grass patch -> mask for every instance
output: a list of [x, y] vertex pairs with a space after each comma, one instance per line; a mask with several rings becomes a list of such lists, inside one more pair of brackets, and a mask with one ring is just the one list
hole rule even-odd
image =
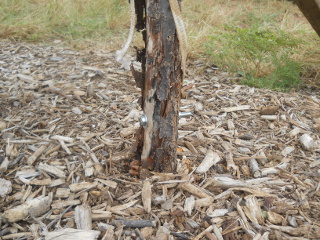
[[121, 29], [125, 29], [129, 26], [128, 11], [128, 3], [118, 0], [2, 0], [0, 3], [0, 37], [21, 40], [30, 40], [39, 41], [50, 38], [58, 38], [71, 41], [77, 41], [81, 40], [86, 41], [103, 41], [113, 39], [119, 36]]
[[253, 86], [285, 91], [307, 84], [320, 87], [320, 39], [299, 10], [297, 6], [288, 1], [268, 0], [241, 0], [237, 1], [203, 0], [198, 2], [186, 0], [184, 5], [187, 10], [185, 15], [189, 37], [189, 56], [196, 58], [204, 56], [211, 63], [217, 65], [221, 68], [242, 75], [243, 79], [242, 83]]
[[[237, 73], [245, 78], [242, 83], [257, 87], [268, 88], [276, 90], [286, 91], [298, 86], [300, 82], [300, 74], [301, 68], [300, 63], [292, 59], [292, 56], [297, 53], [297, 46], [304, 41], [292, 37], [281, 30], [262, 29], [259, 21], [252, 21], [253, 25], [247, 28], [243, 28], [226, 25], [224, 29], [209, 37], [207, 44], [207, 53], [215, 63], [230, 71]], [[216, 49], [217, 42], [220, 47]], [[251, 15], [251, 20], [255, 17]]]
[[[188, 55], [190, 60], [201, 58], [208, 62], [233, 72], [240, 73], [244, 76], [244, 83], [260, 87], [268, 87], [280, 90], [288, 90], [292, 87], [299, 86], [296, 72], [300, 70], [299, 79], [311, 86], [320, 86], [320, 39], [295, 4], [282, 0], [197, 0], [183, 0], [182, 6], [188, 37]], [[0, 0], [0, 38], [33, 41], [46, 41], [50, 39], [60, 39], [74, 47], [81, 48], [92, 48], [119, 49], [125, 41], [129, 30], [130, 22], [129, 2], [120, 0]], [[138, 33], [134, 45], [140, 45], [141, 37]], [[279, 82], [286, 78], [286, 83], [282, 83], [278, 86], [275, 82]]]
[[245, 77], [242, 81], [243, 84], [254, 87], [272, 89], [278, 91], [284, 91], [286, 92], [301, 85], [300, 75], [302, 69], [299, 63], [291, 59], [284, 55], [280, 59], [277, 57], [272, 58], [272, 64], [274, 67], [270, 74], [267, 74], [261, 77], [253, 77], [249, 75]]

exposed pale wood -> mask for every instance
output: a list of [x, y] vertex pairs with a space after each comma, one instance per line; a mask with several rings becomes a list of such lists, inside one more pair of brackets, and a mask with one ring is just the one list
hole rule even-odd
[[31, 217], [38, 217], [42, 215], [50, 209], [51, 204], [53, 196], [53, 194], [52, 193], [47, 196], [41, 196], [37, 198], [26, 201], [26, 202], [11, 209], [6, 210], [3, 214], [3, 218], [7, 220], [5, 221], [12, 222], [16, 222], [24, 219], [30, 216]]
[[205, 157], [201, 163], [196, 170], [197, 173], [203, 173], [207, 172], [210, 168], [211, 167], [219, 162], [221, 159], [218, 154], [213, 152], [212, 150], [208, 150]]
[[77, 229], [86, 230], [92, 230], [92, 215], [90, 206], [86, 204], [82, 204], [84, 205], [78, 205], [75, 209], [75, 214], [74, 214], [76, 226], [77, 226]]
[[92, 213], [92, 220], [95, 221], [102, 221], [107, 219], [111, 219], [113, 215], [112, 214], [111, 212], [107, 211], [93, 210]]
[[93, 240], [98, 239], [98, 237], [100, 233], [100, 231], [90, 230], [81, 230], [77, 229], [65, 228], [66, 229], [62, 229], [52, 232], [48, 232], [45, 236], [45, 240], [77, 240], [75, 239], [82, 240]]
[[261, 172], [257, 161], [255, 160], [257, 159], [252, 159], [254, 158], [250, 159], [249, 159], [248, 163], [250, 170], [250, 171], [255, 178], [261, 177]]
[[47, 145], [44, 145], [39, 148], [28, 158], [27, 163], [30, 165], [32, 165], [37, 158], [39, 158], [42, 153], [47, 149]]
[[81, 204], [81, 201], [78, 199], [74, 200], [70, 200], [62, 201], [55, 201], [53, 202], [51, 207], [55, 209], [59, 209], [69, 206], [73, 205], [77, 205]]
[[305, 134], [302, 135], [299, 139], [300, 142], [303, 148], [303, 149], [307, 150], [311, 150], [315, 145], [315, 143], [311, 136], [309, 135], [305, 133]]
[[197, 207], [208, 207], [213, 204], [214, 198], [212, 197], [204, 197], [206, 198], [202, 198], [195, 200], [194, 206], [195, 205]]
[[3, 161], [0, 166], [0, 177], [5, 171], [6, 173], [6, 169], [7, 170], [10, 163], [9, 159], [6, 157]]
[[245, 197], [245, 203], [250, 213], [253, 218], [252, 221], [253, 223], [262, 224], [264, 223], [264, 216], [262, 215], [262, 211], [260, 206], [255, 196], [249, 196]]
[[142, 201], [144, 208], [147, 213], [150, 213], [151, 211], [151, 197], [152, 192], [151, 189], [151, 185], [149, 181], [147, 180], [145, 180], [143, 185], [142, 192], [141, 197], [142, 195]]
[[195, 205], [195, 199], [193, 195], [191, 196], [187, 198], [186, 198], [184, 206], [184, 211], [186, 211], [187, 212], [189, 216], [191, 216], [193, 209]]
[[114, 227], [112, 226], [108, 228], [107, 229], [103, 237], [102, 236], [102, 240], [113, 240], [115, 239], [114, 232]]
[[247, 110], [251, 109], [251, 106], [249, 105], [242, 105], [244, 106], [230, 107], [226, 108], [222, 108], [222, 111], [227, 112], [231, 112], [240, 111]]
[[12, 185], [11, 181], [8, 181], [4, 179], [0, 178], [0, 197], [4, 198], [7, 195], [11, 193], [12, 189]]
[[113, 212], [121, 211], [126, 209], [132, 206], [136, 203], [137, 203], [138, 200], [134, 200], [134, 201], [129, 202], [125, 204], [115, 206], [110, 208], [110, 211]]
[[117, 188], [118, 184], [117, 182], [110, 180], [108, 180], [96, 178], [95, 181], [100, 182], [109, 187], [113, 188]]
[[78, 192], [84, 190], [88, 190], [93, 188], [97, 186], [98, 183], [96, 182], [82, 182], [80, 183], [70, 184], [69, 187], [72, 192]]
[[61, 146], [66, 152], [68, 155], [71, 155], [71, 151], [70, 150], [67, 146], [64, 141], [59, 139], [60, 140], [58, 140]]
[[206, 193], [205, 189], [202, 188], [198, 186], [192, 184], [192, 183], [187, 182], [185, 183], [180, 183], [178, 187], [184, 190], [193, 194], [198, 197], [203, 198], [209, 197], [211, 196]]
[[262, 120], [263, 119], [270, 120], [276, 120], [277, 119], [277, 115], [261, 115]]
[[56, 197], [59, 198], [66, 198], [70, 196], [70, 189], [66, 188], [57, 188], [56, 193]]
[[48, 165], [48, 164], [43, 163], [39, 163], [38, 168], [43, 171], [48, 172], [46, 173], [52, 174], [60, 178], [66, 178], [66, 176], [65, 172], [58, 167]]
[[69, 137], [57, 135], [55, 135], [51, 137], [51, 139], [60, 141], [67, 142], [71, 143], [74, 142], [74, 139]]

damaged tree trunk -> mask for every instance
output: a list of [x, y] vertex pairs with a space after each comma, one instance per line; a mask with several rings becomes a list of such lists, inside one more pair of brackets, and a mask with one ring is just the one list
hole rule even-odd
[[171, 172], [175, 170], [178, 130], [179, 111], [180, 99], [180, 93], [183, 73], [181, 63], [181, 56], [179, 50], [179, 43], [175, 26], [173, 15], [170, 7], [169, 0], [136, 0], [137, 23], [136, 28], [142, 32], [145, 43], [145, 49], [137, 51], [137, 55], [142, 64], [142, 74], [138, 73], [132, 68], [137, 84], [141, 86], [142, 94], [142, 108], [144, 113], [142, 126], [138, 135], [138, 149], [141, 153], [141, 164], [143, 169], [167, 172]]

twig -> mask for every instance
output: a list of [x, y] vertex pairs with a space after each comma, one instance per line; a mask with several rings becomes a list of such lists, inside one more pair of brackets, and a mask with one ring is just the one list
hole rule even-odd
[[32, 165], [34, 162], [35, 161], [39, 158], [42, 153], [47, 149], [47, 145], [44, 145], [39, 148], [28, 158], [27, 163], [28, 165]]
[[118, 219], [120, 220], [115, 220], [110, 223], [112, 225], [113, 225], [117, 226], [119, 223], [125, 226], [125, 227], [136, 228], [152, 227], [156, 227], [155, 226], [152, 220], [132, 220]]
[[190, 238], [189, 237], [185, 235], [180, 233], [174, 232], [171, 231], [170, 234], [178, 238], [178, 239], [185, 240], [190, 240]]
[[140, 239], [141, 240], [146, 240], [142, 234], [141, 233], [139, 229], [137, 228], [135, 228], [135, 232], [138, 236]]

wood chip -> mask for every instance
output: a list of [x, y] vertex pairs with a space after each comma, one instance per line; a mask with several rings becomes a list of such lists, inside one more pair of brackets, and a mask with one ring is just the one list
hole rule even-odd
[[151, 189], [151, 185], [149, 181], [147, 180], [145, 180], [143, 185], [142, 192], [142, 201], [144, 208], [147, 213], [150, 213], [151, 209], [151, 193], [152, 195]]
[[11, 209], [6, 210], [3, 214], [3, 218], [7, 220], [5, 221], [12, 222], [16, 222], [24, 219], [30, 216], [33, 217], [38, 217], [42, 215], [47, 212], [50, 208], [53, 196], [53, 194], [52, 193], [47, 196], [42, 196], [26, 201], [26, 202]]
[[34, 162], [35, 161], [39, 158], [42, 153], [47, 149], [47, 145], [44, 145], [39, 148], [28, 158], [27, 163], [28, 165], [32, 165]]
[[251, 109], [250, 105], [244, 105], [235, 107], [222, 108], [222, 111], [227, 112], [231, 112], [240, 111], [247, 110]]
[[97, 186], [97, 182], [81, 182], [83, 183], [78, 183], [70, 184], [69, 187], [72, 192], [78, 192], [84, 190], [88, 190], [96, 187]]
[[221, 160], [218, 154], [213, 152], [212, 150], [208, 150], [206, 155], [202, 162], [201, 163], [196, 170], [197, 173], [203, 173], [207, 172], [210, 168], [212, 166], [216, 164]]
[[74, 214], [76, 226], [77, 226], [77, 229], [86, 230], [92, 230], [92, 215], [90, 206], [86, 204], [82, 204], [84, 205], [78, 205], [75, 209], [75, 214]]
[[[217, 68], [205, 65], [201, 60], [189, 61], [188, 77], [180, 107], [181, 112], [193, 111], [192, 116], [179, 121], [177, 168], [175, 173], [159, 173], [148, 171], [148, 183], [129, 173], [131, 161], [138, 160], [134, 168], [139, 172], [139, 157], [133, 147], [135, 143], [135, 129], [139, 128], [141, 90], [136, 88], [131, 73], [120, 68], [114, 60], [114, 54], [102, 48], [76, 51], [63, 47], [61, 40], [53, 40], [45, 45], [15, 41], [0, 41], [0, 109], [4, 118], [0, 118], [0, 210], [3, 222], [0, 235], [4, 239], [36, 239], [43, 235], [44, 227], [49, 232], [42, 237], [49, 239], [116, 239], [143, 238], [220, 239], [226, 238], [235, 239], [320, 239], [318, 218], [316, 213], [320, 206], [318, 199], [320, 195], [319, 173], [320, 163], [319, 156], [320, 142], [318, 134], [320, 128], [319, 99], [318, 91], [305, 88], [289, 93], [278, 92], [235, 84], [234, 76]], [[91, 226], [94, 231], [75, 229]], [[234, 204], [235, 211], [230, 211], [229, 203]], [[52, 202], [43, 201], [52, 194]], [[212, 152], [218, 156], [213, 158], [209, 157]], [[200, 172], [202, 164], [207, 166]], [[206, 165], [206, 156], [210, 161]]]
[[45, 239], [48, 240], [71, 240], [75, 239], [84, 240], [93, 240], [98, 239], [98, 237], [100, 233], [100, 231], [90, 230], [82, 230], [76, 229], [67, 228], [63, 229], [57, 230], [53, 232], [49, 232], [45, 235]]

